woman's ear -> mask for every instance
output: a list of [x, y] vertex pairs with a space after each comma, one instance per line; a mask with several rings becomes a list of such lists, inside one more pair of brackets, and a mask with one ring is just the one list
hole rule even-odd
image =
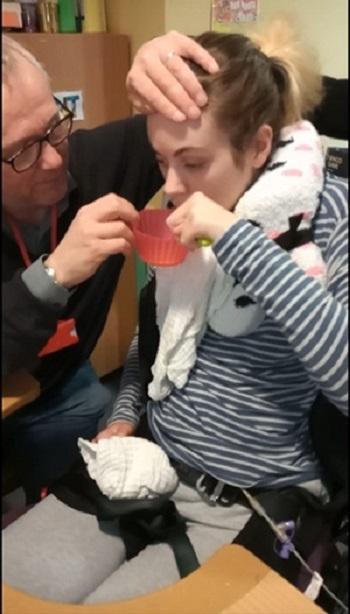
[[253, 168], [258, 169], [262, 168], [266, 162], [271, 152], [273, 135], [272, 128], [268, 124], [263, 124], [258, 130], [252, 140], [251, 147], [251, 153], [252, 157], [251, 159]]

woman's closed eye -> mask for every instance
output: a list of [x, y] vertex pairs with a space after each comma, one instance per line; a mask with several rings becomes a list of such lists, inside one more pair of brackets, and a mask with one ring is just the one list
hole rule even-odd
[[[179, 160], [177, 163], [178, 172], [181, 168], [187, 171], [199, 171], [204, 169], [208, 162], [202, 159], [200, 160]], [[169, 165], [168, 161], [158, 156], [157, 155], [156, 159], [160, 169], [163, 174], [168, 170]]]
[[187, 169], [196, 170], [202, 169], [205, 165], [205, 162], [203, 161], [194, 161], [192, 162], [183, 162], [183, 166]]

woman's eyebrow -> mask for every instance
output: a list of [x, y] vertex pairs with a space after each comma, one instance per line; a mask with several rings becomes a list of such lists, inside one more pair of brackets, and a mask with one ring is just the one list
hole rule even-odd
[[175, 156], [177, 156], [181, 155], [185, 153], [200, 153], [206, 150], [204, 149], [206, 148], [199, 146], [192, 145], [194, 146], [189, 146], [183, 147], [178, 150], [175, 152]]
[[[205, 151], [205, 147], [195, 146], [186, 146], [176, 150], [174, 155], [177, 156], [181, 155], [185, 153], [192, 152], [190, 153], [196, 152], [194, 153]], [[155, 156], [160, 157], [161, 159], [162, 155], [160, 152], [153, 148]]]

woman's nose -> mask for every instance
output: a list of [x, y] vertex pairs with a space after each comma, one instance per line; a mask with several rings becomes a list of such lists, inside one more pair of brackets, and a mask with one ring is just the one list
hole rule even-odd
[[165, 194], [171, 198], [173, 196], [184, 193], [185, 189], [184, 183], [178, 173], [173, 169], [169, 168], [166, 175], [166, 179], [165, 184], [163, 189], [164, 189]]

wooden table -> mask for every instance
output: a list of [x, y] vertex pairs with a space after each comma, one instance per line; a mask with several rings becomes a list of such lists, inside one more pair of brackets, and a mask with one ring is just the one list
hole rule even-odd
[[290, 584], [240, 545], [229, 545], [223, 547], [199, 569], [184, 579], [156, 592], [134, 599], [119, 602], [81, 605], [55, 602], [39, 599], [16, 590], [7, 585], [3, 586], [3, 614], [219, 614], [322, 614], [322, 610]]
[[29, 403], [39, 397], [40, 393], [40, 387], [38, 382], [31, 375], [26, 372], [21, 370], [6, 377], [2, 383], [2, 418], [6, 417], [16, 410]]

